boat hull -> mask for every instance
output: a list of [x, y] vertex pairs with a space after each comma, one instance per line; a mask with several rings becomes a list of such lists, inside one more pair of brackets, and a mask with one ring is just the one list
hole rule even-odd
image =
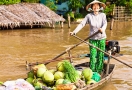
[[[115, 64], [109, 64], [109, 71], [107, 76], [106, 73], [107, 68], [106, 70], [107, 67], [107, 64], [104, 64], [104, 72], [102, 78], [99, 82], [96, 83], [91, 85], [87, 85], [83, 88], [80, 90], [96, 90], [102, 87], [107, 84], [107, 83], [111, 81], [113, 73], [115, 68]], [[75, 68], [79, 69], [87, 67], [89, 67], [89, 62], [84, 62], [86, 63], [83, 63], [75, 65]]]

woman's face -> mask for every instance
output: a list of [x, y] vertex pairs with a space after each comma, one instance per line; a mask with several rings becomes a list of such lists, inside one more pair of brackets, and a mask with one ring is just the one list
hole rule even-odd
[[98, 3], [94, 3], [96, 4], [93, 4], [92, 9], [94, 12], [98, 12], [100, 8], [99, 4]]

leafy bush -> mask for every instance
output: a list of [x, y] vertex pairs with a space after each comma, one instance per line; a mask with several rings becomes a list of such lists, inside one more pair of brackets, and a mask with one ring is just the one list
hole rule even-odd
[[46, 0], [46, 2], [44, 4], [52, 10], [55, 11], [57, 10], [57, 6], [55, 4], [52, 0]]
[[112, 10], [113, 12], [114, 4], [112, 4], [108, 6], [107, 5], [104, 11], [105, 14], [107, 15], [111, 14]]
[[0, 0], [0, 5], [6, 5], [19, 3], [22, 1], [20, 0]]
[[114, 4], [113, 4], [106, 6], [106, 8], [104, 10], [104, 14], [105, 12], [108, 22], [112, 17], [113, 19], [113, 14]]
[[33, 3], [37, 3], [41, 0], [21, 0], [24, 2]]
[[77, 8], [79, 8], [83, 7], [84, 4], [85, 3], [80, 0], [69, 0], [68, 4], [69, 8], [73, 11], [76, 11]]
[[76, 19], [81, 18], [83, 18], [83, 15], [80, 13], [75, 13], [74, 16]]
[[129, 1], [131, 2], [127, 2], [126, 5], [132, 14], [132, 0]]

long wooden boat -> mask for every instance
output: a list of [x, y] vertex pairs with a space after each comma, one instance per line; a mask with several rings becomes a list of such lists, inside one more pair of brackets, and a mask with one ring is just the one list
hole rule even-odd
[[[106, 84], [111, 81], [113, 73], [115, 68], [115, 64], [109, 64], [109, 69], [108, 72], [109, 70], [108, 74], [107, 71], [108, 65], [107, 67], [108, 64], [106, 63], [104, 63], [104, 71], [100, 81], [96, 83], [89, 85], [84, 86], [86, 87], [81, 88], [81, 90], [99, 90], [97, 89], [101, 88]], [[74, 66], [75, 68], [80, 70], [85, 68], [89, 67], [89, 62], [85, 62], [88, 60], [84, 59], [80, 61], [82, 62], [81, 63], [79, 62], [74, 64]], [[55, 62], [51, 60], [50, 63], [48, 61], [49, 65], [46, 65], [51, 67], [51, 65], [55, 66], [53, 65], [55, 64], [51, 64]], [[56, 60], [59, 61], [61, 60]]]
[[[80, 89], [76, 89], [79, 90], [97, 90], [101, 88], [111, 80], [112, 78], [113, 73], [115, 68], [115, 64], [109, 64], [109, 70], [108, 74], [106, 74], [107, 69], [108, 67], [107, 66], [108, 64], [104, 63], [104, 72], [100, 81], [96, 83], [88, 85], [87, 85], [84, 87]], [[75, 63], [74, 67], [78, 70], [83, 70], [85, 68], [89, 67], [89, 62], [85, 62], [88, 60], [85, 59], [80, 61], [82, 62], [80, 63], [81, 62]], [[6, 88], [4, 86], [0, 86], [0, 88]], [[40, 89], [43, 90], [52, 90], [50, 89]], [[49, 64], [51, 63], [55, 63], [51, 61]], [[35, 64], [34, 62], [33, 66]], [[66, 89], [61, 89], [64, 90]], [[70, 90], [72, 89], [67, 89]], [[60, 88], [59, 90], [61, 90]]]

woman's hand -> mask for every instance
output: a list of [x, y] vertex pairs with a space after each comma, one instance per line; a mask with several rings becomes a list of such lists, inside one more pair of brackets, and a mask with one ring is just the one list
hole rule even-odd
[[102, 34], [102, 28], [99, 28], [100, 33]]
[[70, 32], [70, 35], [77, 35], [73, 32]]

